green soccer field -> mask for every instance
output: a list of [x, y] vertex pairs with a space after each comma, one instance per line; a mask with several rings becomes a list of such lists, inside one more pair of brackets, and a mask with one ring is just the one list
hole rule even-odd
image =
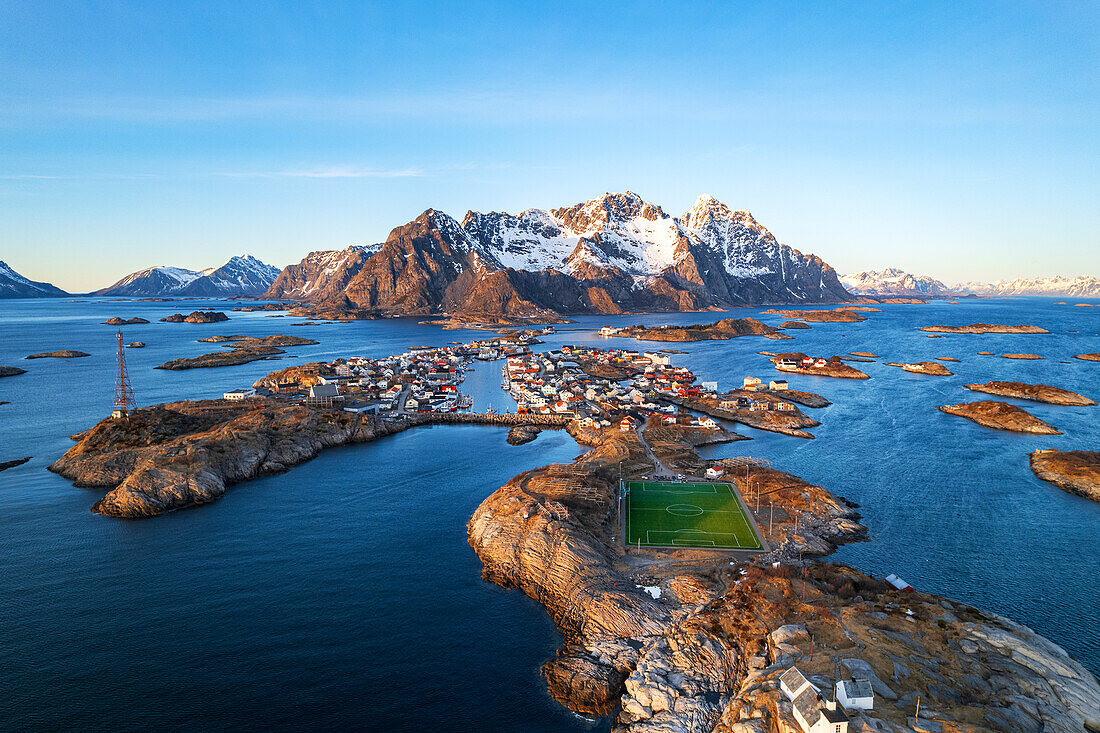
[[634, 481], [625, 483], [626, 493], [624, 501], [626, 544], [635, 546], [715, 548], [726, 549], [761, 549], [761, 543], [732, 486], [727, 483], [691, 483]]

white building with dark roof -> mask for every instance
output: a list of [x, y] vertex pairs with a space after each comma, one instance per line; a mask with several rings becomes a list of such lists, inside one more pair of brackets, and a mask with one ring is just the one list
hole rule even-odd
[[780, 689], [792, 704], [794, 718], [805, 733], [847, 733], [849, 720], [844, 711], [839, 708], [835, 699], [824, 698], [816, 687], [796, 667], [792, 667], [780, 676]]

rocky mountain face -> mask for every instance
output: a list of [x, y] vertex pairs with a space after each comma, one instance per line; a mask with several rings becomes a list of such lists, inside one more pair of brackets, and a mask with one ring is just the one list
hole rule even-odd
[[461, 223], [441, 211], [429, 210], [410, 223], [394, 229], [384, 243], [373, 248], [312, 253], [299, 264], [287, 268], [264, 297], [272, 299], [300, 297], [322, 309], [382, 315], [447, 313], [466, 316], [540, 317], [560, 313], [613, 313], [644, 310], [677, 311], [765, 303], [814, 303], [848, 301], [851, 297], [826, 262], [783, 245], [747, 212], [735, 211], [709, 196], [701, 196], [692, 209], [681, 217], [670, 216], [659, 207], [629, 192], [605, 195], [577, 205], [549, 210], [529, 210], [519, 214], [467, 212]]
[[874, 296], [938, 297], [949, 296], [957, 292], [940, 281], [925, 275], [913, 275], [898, 268], [890, 267], [880, 271], [867, 271], [845, 275], [840, 280], [846, 289], [855, 294]]
[[49, 283], [31, 281], [18, 273], [4, 262], [0, 260], [0, 298], [26, 298], [49, 297], [59, 297], [69, 295], [66, 292]]
[[322, 295], [342, 291], [370, 256], [378, 251], [381, 245], [353, 246], [340, 250], [310, 252], [301, 262], [287, 266], [279, 274], [264, 295], [264, 299], [275, 300], [305, 300], [316, 299]]
[[1032, 296], [1077, 297], [1085, 298], [1100, 297], [1100, 278], [1085, 276], [1072, 277], [1056, 276], [1047, 278], [1020, 278], [1010, 281], [1000, 281], [991, 283], [977, 282], [960, 283], [956, 287], [959, 291], [981, 295], [1010, 296]]
[[148, 268], [131, 274], [106, 288], [96, 291], [93, 295], [139, 297], [182, 296], [215, 297], [260, 296], [271, 286], [280, 273], [279, 269], [265, 263], [250, 255], [232, 257], [224, 266], [199, 271], [163, 266]]

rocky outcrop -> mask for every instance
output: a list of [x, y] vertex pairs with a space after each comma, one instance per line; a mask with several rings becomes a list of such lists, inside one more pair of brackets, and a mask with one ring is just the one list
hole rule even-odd
[[1040, 402], [1051, 404], [1073, 406], [1088, 406], [1097, 405], [1096, 401], [1074, 392], [1064, 389], [1042, 384], [1029, 384], [1012, 381], [991, 381], [984, 384], [966, 384], [965, 388], [972, 391], [1000, 396]]
[[536, 439], [541, 431], [539, 428], [529, 425], [520, 425], [510, 429], [508, 434], [507, 441], [510, 445], [522, 445], [531, 442]]
[[19, 466], [24, 464], [31, 460], [31, 457], [25, 457], [25, 458], [6, 461], [0, 461], [0, 471]]
[[1088, 361], [1100, 362], [1100, 353], [1094, 353], [1088, 353], [1076, 355], [1073, 358], [1081, 360]]
[[318, 344], [315, 340], [292, 336], [278, 335], [263, 337], [216, 336], [198, 340], [203, 342], [225, 343], [231, 350], [210, 353], [191, 358], [182, 358], [170, 360], [155, 368], [167, 370], [183, 370], [197, 368], [208, 368], [238, 365], [260, 360], [273, 358], [285, 353], [283, 347]]
[[950, 376], [954, 373], [940, 363], [933, 361], [925, 361], [913, 363], [886, 363], [887, 366], [899, 367], [908, 372], [938, 376]]
[[1061, 435], [1061, 431], [1023, 409], [1007, 403], [996, 401], [979, 401], [937, 407], [941, 412], [962, 417], [989, 428], [1015, 432], [1048, 435]]
[[0, 366], [0, 378], [5, 377], [9, 377], [18, 375], [26, 373], [26, 370], [14, 367], [6, 366]]
[[[824, 363], [818, 363], [818, 359], [808, 364], [803, 363], [807, 356], [800, 352], [791, 352], [772, 355], [771, 360], [777, 371], [791, 374], [798, 374], [860, 380], [869, 379], [869, 375], [862, 371], [845, 363], [841, 357], [836, 355], [824, 360]], [[793, 360], [797, 365], [793, 367], [782, 366], [783, 360]]]
[[681, 326], [635, 326], [626, 328], [618, 332], [617, 336], [634, 338], [640, 340], [666, 342], [691, 342], [707, 340], [724, 340], [744, 336], [763, 336], [773, 339], [791, 339], [776, 329], [752, 318], [734, 319], [719, 320], [715, 323]]
[[1048, 330], [1032, 325], [1011, 325], [976, 323], [971, 325], [955, 326], [937, 325], [922, 327], [921, 331], [941, 333], [980, 334], [994, 333], [1005, 334], [1048, 334]]
[[37, 353], [26, 356], [25, 359], [56, 358], [65, 358], [63, 359], [90, 357], [89, 353], [75, 350], [57, 350], [57, 351]]
[[130, 343], [126, 344], [126, 348], [145, 348], [146, 346], [145, 342], [139, 341], [135, 341]]
[[791, 321], [786, 321], [779, 325], [778, 328], [793, 329], [810, 329], [811, 327], [809, 324], [802, 321], [790, 320]]
[[224, 313], [215, 311], [196, 311], [186, 316], [177, 313], [160, 319], [161, 322], [203, 324], [229, 321], [229, 317]]
[[761, 312], [767, 314], [775, 314], [803, 321], [820, 322], [854, 323], [863, 321], [867, 318], [852, 308], [837, 308], [839, 309], [825, 310], [818, 309], [812, 310], [797, 310], [769, 309]]
[[110, 489], [93, 507], [94, 512], [120, 518], [152, 517], [178, 509], [209, 503], [223, 496], [228, 486], [260, 475], [280, 472], [315, 457], [324, 447], [370, 441], [416, 426], [434, 424], [483, 424], [507, 426], [529, 424], [544, 427], [565, 427], [569, 419], [561, 415], [420, 414], [397, 420], [264, 400], [251, 404], [217, 400], [156, 405], [132, 410], [127, 418], [106, 418], [90, 429], [72, 437], [77, 443], [48, 469], [73, 481], [77, 486]]
[[1043, 357], [1039, 355], [1030, 353], [1007, 353], [1001, 355], [1002, 358], [1018, 360], [1042, 360]]
[[1074, 494], [1096, 501], [1100, 501], [1100, 452], [1075, 450], [1071, 451], [1061, 451], [1049, 449], [1035, 451], [1028, 456], [1031, 469], [1036, 476]]
[[106, 325], [118, 326], [123, 325], [136, 325], [149, 323], [149, 321], [143, 318], [137, 317], [126, 319], [115, 316], [102, 323]]

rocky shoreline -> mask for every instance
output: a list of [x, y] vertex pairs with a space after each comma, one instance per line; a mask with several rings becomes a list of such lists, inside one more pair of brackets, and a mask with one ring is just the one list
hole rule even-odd
[[1009, 334], [1047, 334], [1051, 332], [1043, 328], [1031, 325], [1013, 325], [976, 323], [963, 326], [955, 326], [937, 325], [922, 327], [920, 331], [940, 333], [973, 334], [986, 334], [990, 333]]
[[[858, 307], [841, 307], [833, 310], [817, 309], [802, 310], [792, 309], [770, 309], [762, 311], [762, 313], [780, 315], [803, 322], [817, 322], [852, 323], [864, 321], [866, 317], [857, 312]], [[868, 310], [878, 310], [873, 308]]]
[[886, 366], [898, 367], [908, 372], [936, 376], [950, 376], [954, 373], [941, 364], [934, 361], [924, 361], [913, 363], [887, 363]]

